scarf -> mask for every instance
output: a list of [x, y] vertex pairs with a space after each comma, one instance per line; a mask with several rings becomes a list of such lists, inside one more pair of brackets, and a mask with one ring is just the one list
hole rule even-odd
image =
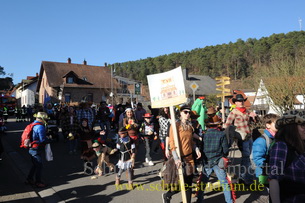
[[276, 133], [276, 132], [271, 131], [273, 130], [265, 129], [274, 137]]
[[244, 107], [236, 107], [237, 110], [244, 114], [246, 113], [246, 108]]

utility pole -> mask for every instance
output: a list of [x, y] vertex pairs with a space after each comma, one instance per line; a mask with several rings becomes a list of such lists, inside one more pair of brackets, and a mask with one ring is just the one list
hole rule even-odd
[[113, 96], [114, 98], [113, 89], [113, 65], [111, 65], [111, 91], [110, 96], [111, 94], [111, 102], [112, 100], [111, 104], [113, 107]]

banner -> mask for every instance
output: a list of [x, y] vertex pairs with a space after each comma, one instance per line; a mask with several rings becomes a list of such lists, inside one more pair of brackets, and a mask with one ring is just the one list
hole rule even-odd
[[162, 73], [150, 75], [147, 76], [152, 108], [159, 108], [172, 106], [177, 105], [183, 103], [185, 103], [187, 100], [185, 89], [183, 76], [181, 66], [170, 71]]

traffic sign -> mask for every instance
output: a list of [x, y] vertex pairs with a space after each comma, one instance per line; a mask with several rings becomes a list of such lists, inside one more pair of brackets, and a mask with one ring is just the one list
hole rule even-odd
[[135, 86], [135, 93], [136, 95], [140, 95], [141, 93], [141, 84], [140, 83], [136, 83]]
[[196, 91], [199, 87], [197, 83], [195, 82], [193, 82], [190, 84], [190, 88], [194, 91]]

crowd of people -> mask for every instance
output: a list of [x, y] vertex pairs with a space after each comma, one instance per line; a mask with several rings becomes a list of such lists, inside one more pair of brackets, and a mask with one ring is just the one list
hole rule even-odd
[[[168, 184], [178, 184], [178, 174], [177, 169], [182, 168], [185, 185], [186, 198], [187, 202], [191, 202], [193, 181], [197, 180], [196, 196], [198, 202], [203, 202], [206, 183], [209, 181], [210, 175], [214, 172], [221, 184], [226, 202], [235, 202], [235, 197], [233, 189], [228, 178], [229, 151], [236, 145], [241, 152], [241, 158], [239, 174], [239, 184], [249, 185], [256, 181], [264, 185], [272, 202], [305, 202], [305, 111], [290, 110], [282, 115], [268, 114], [260, 117], [260, 121], [264, 124], [265, 131], [254, 140], [252, 123], [258, 122], [258, 117], [253, 111], [249, 111], [243, 104], [248, 99], [237, 93], [233, 99], [234, 107], [223, 121], [222, 114], [227, 114], [219, 108], [206, 106], [204, 97], [198, 98], [192, 106], [186, 104], [175, 107], [175, 121], [171, 117], [169, 108], [153, 109], [149, 105], [147, 111], [140, 102], [135, 107], [129, 104], [112, 106], [103, 101], [97, 106], [82, 102], [79, 106], [54, 105], [49, 104], [43, 109], [31, 110], [32, 116], [37, 119], [33, 122], [48, 123], [48, 119], [55, 119], [57, 125], [61, 128], [64, 141], [68, 143], [68, 154], [76, 154], [78, 149], [80, 149], [82, 159], [87, 163], [97, 157], [97, 166], [94, 171], [100, 176], [106, 174], [105, 164], [109, 171], [115, 171], [117, 165], [118, 172], [115, 178], [115, 184], [119, 185], [122, 173], [126, 170], [129, 188], [133, 190], [133, 174], [138, 150], [141, 143], [145, 148], [145, 161], [148, 166], [154, 166], [151, 154], [161, 152], [164, 160], [164, 166], [161, 170], [163, 181]], [[37, 142], [36, 148], [30, 148], [33, 166], [26, 182], [41, 187], [45, 186], [41, 180], [41, 171], [42, 165], [40, 151], [44, 143], [48, 142], [47, 134], [42, 129], [42, 125], [34, 126], [34, 138]], [[167, 187], [167, 191], [162, 194], [162, 202], [170, 202], [173, 195], [179, 192], [175, 187]], [[109, 156], [115, 153], [119, 154], [118, 163], [111, 163]], [[175, 141], [175, 132], [177, 132], [179, 147]], [[95, 125], [100, 127], [99, 131], [94, 130]], [[17, 110], [16, 121], [20, 121]], [[158, 145], [151, 145], [154, 141]], [[117, 138], [113, 135], [118, 134]]]

